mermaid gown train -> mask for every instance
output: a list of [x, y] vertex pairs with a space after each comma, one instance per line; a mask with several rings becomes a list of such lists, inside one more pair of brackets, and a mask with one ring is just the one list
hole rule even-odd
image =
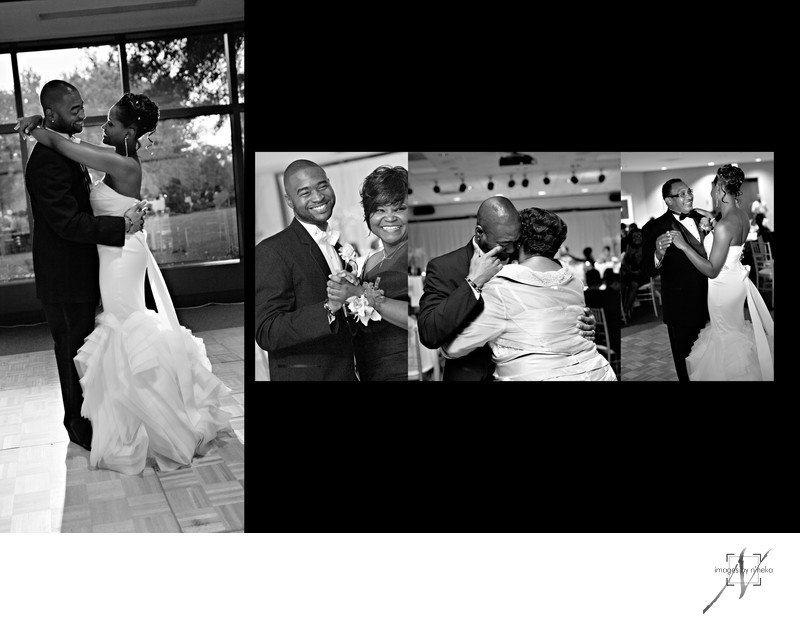
[[[749, 266], [741, 264], [743, 245], [730, 246], [725, 263], [719, 275], [708, 281], [708, 307], [710, 320], [701, 331], [686, 360], [690, 381], [774, 381], [774, 324], [766, 304], [749, 277]], [[752, 323], [744, 319], [744, 304], [746, 300]]]
[[[96, 327], [77, 354], [75, 361], [84, 395], [82, 414], [92, 422], [93, 432], [90, 456], [90, 467], [111, 469], [126, 474], [138, 474], [144, 469], [148, 457], [152, 457], [160, 470], [171, 470], [190, 464], [194, 456], [206, 453], [219, 432], [230, 431], [229, 414], [221, 409], [220, 400], [231, 391], [212, 373], [203, 342], [179, 324], [160, 271], [147, 245], [145, 232], [126, 236], [124, 248], [98, 245], [100, 264], [100, 286], [103, 311], [96, 319]], [[90, 200], [95, 215], [121, 215], [137, 200], [119, 194], [101, 181], [92, 190]], [[157, 312], [146, 309], [144, 297], [145, 270], [158, 308]]]

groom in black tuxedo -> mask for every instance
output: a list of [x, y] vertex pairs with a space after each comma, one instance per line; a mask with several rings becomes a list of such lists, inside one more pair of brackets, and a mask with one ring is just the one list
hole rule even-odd
[[679, 381], [689, 381], [686, 360], [701, 330], [709, 319], [707, 304], [708, 277], [701, 273], [681, 250], [672, 246], [668, 230], [678, 230], [683, 234], [686, 242], [702, 256], [707, 259], [707, 251], [704, 242], [711, 247], [700, 225], [701, 216], [693, 209], [693, 191], [680, 179], [669, 179], [662, 187], [662, 196], [668, 208], [664, 214], [643, 226], [643, 274], [652, 277], [660, 273], [663, 311], [663, 319], [667, 327], [674, 362]]
[[[96, 309], [100, 299], [99, 278], [99, 263], [96, 245], [123, 246], [126, 232], [131, 234], [142, 229], [143, 219], [136, 206], [129, 209], [124, 217], [93, 217], [89, 197], [91, 181], [85, 167], [61, 155], [52, 149], [37, 143], [32, 150], [25, 169], [25, 181], [30, 198], [34, 222], [33, 227], [32, 254], [37, 295], [41, 302], [54, 343], [64, 410], [64, 424], [71, 441], [90, 451], [92, 428], [90, 421], [81, 416], [83, 397], [78, 374], [73, 360], [85, 339], [94, 330]], [[43, 88], [40, 95], [45, 127], [70, 138], [82, 132], [85, 115], [81, 95], [75, 87], [63, 81], [49, 81]]]
[[324, 170], [309, 160], [296, 160], [287, 167], [283, 177], [286, 201], [294, 213], [294, 219], [285, 230], [263, 240], [256, 246], [255, 279], [255, 332], [258, 345], [267, 351], [271, 381], [356, 381], [352, 334], [341, 304], [328, 299], [327, 284], [329, 275], [342, 269], [345, 265], [339, 255], [338, 232], [329, 230], [328, 225], [336, 200], [335, 193]]

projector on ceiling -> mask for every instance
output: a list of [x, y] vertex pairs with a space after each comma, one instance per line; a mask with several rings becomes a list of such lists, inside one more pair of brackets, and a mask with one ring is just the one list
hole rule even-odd
[[522, 154], [518, 152], [513, 152], [511, 153], [500, 157], [499, 164], [500, 167], [508, 166], [531, 165], [536, 165], [536, 159], [530, 155]]

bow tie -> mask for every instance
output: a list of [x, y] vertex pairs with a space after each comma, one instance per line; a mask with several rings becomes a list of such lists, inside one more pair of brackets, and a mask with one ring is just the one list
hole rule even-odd
[[692, 219], [696, 221], [700, 221], [702, 219], [702, 215], [695, 210], [691, 210], [688, 214], [682, 214], [674, 211], [670, 211], [679, 221], [685, 219]]
[[319, 243], [326, 241], [331, 245], [335, 246], [341, 233], [337, 230], [328, 229], [327, 231], [323, 231], [319, 230], [315, 236], [315, 240]]

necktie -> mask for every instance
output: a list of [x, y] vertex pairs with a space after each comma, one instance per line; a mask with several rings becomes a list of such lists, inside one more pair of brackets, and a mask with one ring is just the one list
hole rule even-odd
[[343, 268], [342, 262], [335, 249], [335, 245], [339, 237], [339, 231], [330, 229], [326, 231], [318, 230], [315, 236], [315, 239], [319, 245], [330, 267], [332, 272], [337, 272]]

